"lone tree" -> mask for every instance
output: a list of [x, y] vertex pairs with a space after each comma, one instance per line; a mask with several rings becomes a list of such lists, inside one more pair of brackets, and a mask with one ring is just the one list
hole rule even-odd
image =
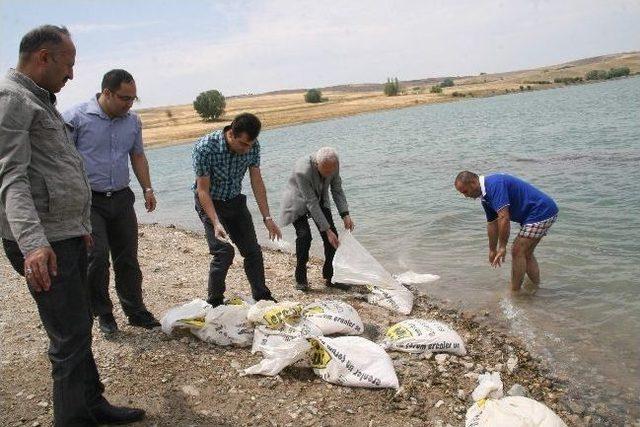
[[210, 90], [205, 92], [200, 93], [193, 103], [193, 107], [204, 120], [211, 121], [216, 119], [223, 115], [226, 105], [225, 97], [217, 90]]
[[442, 87], [450, 87], [454, 86], [454, 82], [452, 78], [445, 78], [441, 84], [439, 85]]
[[310, 89], [305, 93], [304, 98], [306, 103], [318, 103], [322, 102], [322, 94], [320, 90], [316, 89]]
[[393, 79], [389, 78], [388, 78], [386, 83], [384, 85], [383, 91], [386, 96], [397, 96], [400, 90], [399, 83], [397, 77]]

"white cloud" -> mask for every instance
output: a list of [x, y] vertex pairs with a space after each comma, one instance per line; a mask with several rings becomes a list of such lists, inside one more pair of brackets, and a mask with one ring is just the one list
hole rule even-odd
[[118, 31], [127, 30], [152, 26], [162, 24], [162, 21], [148, 21], [146, 22], [128, 23], [124, 24], [86, 23], [75, 23], [67, 25], [67, 27], [72, 34], [77, 35], [100, 32]]

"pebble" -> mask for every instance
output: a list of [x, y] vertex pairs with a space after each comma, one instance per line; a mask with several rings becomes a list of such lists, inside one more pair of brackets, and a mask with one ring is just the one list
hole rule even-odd
[[465, 377], [475, 380], [477, 380], [479, 376], [480, 375], [476, 372], [467, 372], [469, 373], [465, 373], [464, 376]]
[[525, 387], [521, 385], [516, 383], [508, 390], [507, 395], [510, 396], [524, 396], [524, 397], [528, 396], [528, 392], [526, 388]]
[[443, 400], [439, 400], [434, 406], [436, 408], [438, 408], [444, 404], [444, 401]]
[[473, 369], [474, 365], [474, 363], [472, 362], [464, 362], [464, 360], [461, 364], [468, 370], [469, 370]]
[[518, 362], [518, 358], [514, 356], [513, 356], [508, 359], [506, 364], [508, 372], [511, 373], [513, 373], [517, 366]]
[[585, 410], [585, 407], [579, 403], [573, 400], [569, 402], [568, 406], [571, 411], [575, 414], [581, 415]]
[[448, 357], [448, 355], [446, 354], [437, 354], [435, 357], [435, 359], [438, 364], [442, 364], [445, 363]]
[[45, 401], [41, 401], [36, 404], [39, 406], [45, 408], [49, 406], [49, 403]]
[[466, 398], [466, 394], [464, 390], [462, 389], [458, 389], [457, 392], [457, 396], [459, 399], [464, 401]]
[[187, 395], [194, 396], [199, 396], [200, 394], [199, 390], [193, 386], [191, 385], [185, 385], [181, 387], [182, 392]]
[[431, 352], [426, 352], [421, 355], [421, 358], [425, 360], [429, 360], [433, 357], [433, 353]]

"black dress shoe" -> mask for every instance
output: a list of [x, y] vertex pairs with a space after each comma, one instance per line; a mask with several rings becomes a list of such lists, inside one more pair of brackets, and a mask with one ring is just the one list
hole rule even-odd
[[305, 292], [309, 290], [309, 287], [308, 282], [298, 282], [297, 280], [296, 285], [296, 290], [302, 291]]
[[92, 408], [91, 412], [99, 425], [118, 425], [127, 424], [143, 420], [145, 417], [145, 411], [141, 409], [125, 407], [120, 407], [112, 405], [105, 399], [103, 399], [102, 403]]
[[342, 283], [332, 283], [330, 279], [327, 279], [325, 283], [327, 287], [338, 289], [345, 291], [347, 291], [351, 290], [351, 285], [346, 284]]
[[144, 311], [139, 313], [138, 313], [129, 317], [129, 324], [133, 326], [144, 327], [142, 328], [151, 329], [160, 326], [159, 321], [148, 311]]
[[98, 317], [99, 328], [104, 334], [109, 335], [114, 333], [118, 331], [118, 327], [116, 322], [112, 313], [100, 315]]

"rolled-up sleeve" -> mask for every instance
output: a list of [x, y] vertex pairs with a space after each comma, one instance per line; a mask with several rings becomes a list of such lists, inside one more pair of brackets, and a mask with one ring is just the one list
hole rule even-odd
[[12, 234], [16, 239], [21, 251], [25, 254], [37, 248], [49, 245], [44, 229], [40, 222], [31, 193], [28, 169], [31, 159], [31, 150], [29, 128], [33, 119], [28, 111], [23, 107], [24, 103], [19, 96], [9, 93], [0, 93], [0, 201], [5, 210], [5, 214]]

